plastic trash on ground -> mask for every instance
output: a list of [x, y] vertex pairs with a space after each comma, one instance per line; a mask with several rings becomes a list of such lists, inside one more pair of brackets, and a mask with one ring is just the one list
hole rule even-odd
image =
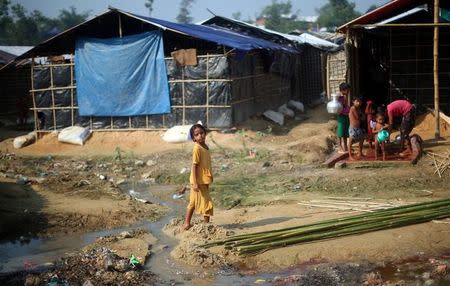
[[140, 264], [139, 260], [133, 255], [131, 255], [129, 264], [134, 268], [139, 266]]
[[26, 135], [20, 136], [19, 136], [14, 139], [13, 144], [14, 148], [19, 149], [23, 147], [27, 146], [35, 142], [36, 134], [35, 132], [31, 132]]
[[288, 117], [293, 118], [295, 116], [295, 112], [292, 110], [288, 108], [286, 104], [281, 105], [278, 109], [278, 113], [279, 112], [283, 114]]
[[90, 133], [90, 129], [79, 126], [69, 126], [71, 127], [64, 128], [58, 135], [58, 141], [77, 145], [83, 145], [86, 140], [89, 137]]
[[287, 104], [288, 107], [293, 108], [301, 112], [304, 112], [304, 106], [302, 102], [297, 101], [293, 100], [289, 100]]
[[280, 125], [284, 125], [284, 116], [282, 113], [271, 110], [268, 110], [263, 113], [263, 116], [271, 120]]

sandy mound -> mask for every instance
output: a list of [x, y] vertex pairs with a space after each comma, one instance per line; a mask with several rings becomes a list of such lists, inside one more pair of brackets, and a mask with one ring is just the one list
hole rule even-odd
[[[432, 112], [428, 112], [426, 113], [421, 115], [416, 118], [416, 125], [412, 132], [413, 133], [418, 133], [424, 140], [434, 138], [435, 126], [435, 117], [433, 113]], [[441, 118], [440, 121], [440, 132], [442, 137], [446, 137], [450, 136], [450, 125], [446, 121]]]
[[213, 253], [200, 246], [206, 243], [214, 240], [218, 240], [234, 234], [234, 233], [212, 223], [206, 224], [203, 223], [199, 220], [193, 220], [193, 227], [187, 231], [182, 231], [182, 226], [184, 222], [182, 218], [176, 218], [164, 227], [164, 232], [170, 235], [174, 236], [180, 240], [180, 242], [177, 246], [170, 254], [175, 258], [181, 260], [190, 265], [206, 267], [219, 267], [228, 265], [225, 257], [229, 252], [224, 250], [222, 253]]

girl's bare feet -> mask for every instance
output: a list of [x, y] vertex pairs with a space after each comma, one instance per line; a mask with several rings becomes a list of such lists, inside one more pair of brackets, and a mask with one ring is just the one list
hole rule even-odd
[[185, 231], [190, 229], [193, 225], [191, 224], [186, 224], [188, 225], [184, 224], [182, 229], [185, 230]]

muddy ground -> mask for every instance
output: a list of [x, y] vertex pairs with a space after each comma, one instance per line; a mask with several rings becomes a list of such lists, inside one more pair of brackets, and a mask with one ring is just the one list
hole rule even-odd
[[[439, 178], [430, 159], [425, 156], [415, 165], [396, 162], [352, 164], [343, 169], [325, 168], [321, 164], [335, 151], [334, 122], [321, 106], [289, 121], [286, 126], [280, 127], [259, 118], [252, 119], [235, 129], [209, 133], [207, 141], [211, 149], [215, 180], [211, 190], [216, 210], [211, 225], [204, 225], [197, 221], [193, 228], [185, 233], [180, 230], [182, 216], [177, 217], [164, 227], [163, 232], [177, 242], [169, 249], [171, 257], [177, 264], [202, 269], [227, 269], [233, 273], [235, 285], [252, 283], [282, 285], [422, 285], [444, 285], [449, 282], [450, 226], [449, 221], [434, 222], [276, 249], [252, 256], [239, 257], [220, 247], [205, 249], [198, 246], [204, 243], [236, 234], [293, 226], [358, 213], [353, 210], [344, 210], [306, 206], [299, 203], [331, 197], [350, 198], [363, 198], [367, 201], [400, 205], [449, 197], [449, 172]], [[137, 185], [153, 186], [172, 185], [174, 193], [188, 181], [192, 143], [168, 144], [161, 140], [162, 132], [137, 132], [94, 133], [83, 147], [56, 142], [56, 135], [49, 134], [34, 144], [21, 149], [13, 149], [11, 127], [2, 133], [0, 171], [0, 240], [25, 242], [37, 237], [54, 237], [133, 225], [143, 221], [157, 221], [169, 212], [168, 208], [157, 203], [138, 201], [131, 191]], [[148, 229], [139, 230], [130, 226], [131, 237], [103, 237], [76, 253], [63, 257], [42, 273], [16, 275], [18, 282], [28, 278], [30, 285], [39, 285], [55, 274], [63, 281], [81, 285], [88, 280], [95, 285], [114, 284], [118, 281], [129, 281], [124, 285], [177, 283], [159, 279], [152, 269], [118, 269], [104, 264], [111, 259], [123, 266], [132, 253], [139, 253], [143, 266], [157, 249], [167, 248], [166, 242], [154, 238]], [[425, 150], [443, 154], [449, 150], [450, 130], [443, 124], [442, 132], [444, 139], [438, 142], [432, 141], [432, 115], [419, 117], [414, 133], [423, 136]], [[223, 280], [215, 278], [215, 270], [206, 275], [181, 275], [179, 280], [184, 283], [198, 285], [224, 284]], [[95, 266], [82, 268], [88, 262]], [[11, 276], [1, 276], [4, 282]]]

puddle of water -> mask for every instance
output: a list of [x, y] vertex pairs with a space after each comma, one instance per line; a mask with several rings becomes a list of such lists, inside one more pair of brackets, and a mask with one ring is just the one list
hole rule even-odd
[[[129, 194], [130, 189], [134, 191], [133, 195], [145, 200], [165, 206], [169, 209], [168, 213], [156, 222], [144, 221], [134, 225], [116, 229], [93, 232], [85, 234], [72, 235], [49, 239], [33, 239], [27, 244], [9, 242], [0, 244], [0, 273], [23, 270], [52, 261], [71, 252], [74, 252], [96, 240], [98, 236], [115, 235], [123, 231], [138, 228], [148, 229], [159, 241], [153, 248], [154, 250], [145, 266], [160, 277], [164, 285], [170, 284], [178, 285], [271, 285], [271, 281], [277, 276], [284, 277], [291, 275], [298, 275], [304, 273], [308, 267], [325, 262], [326, 261], [317, 261], [300, 265], [282, 272], [272, 273], [263, 273], [240, 275], [235, 269], [205, 269], [184, 264], [171, 258], [170, 253], [177, 244], [176, 240], [166, 235], [162, 230], [165, 224], [169, 223], [172, 218], [184, 216], [187, 203], [186, 197], [174, 199], [173, 195], [176, 190], [176, 186], [131, 183], [122, 187], [123, 191]], [[423, 281], [422, 276], [425, 271], [431, 271], [423, 266], [429, 263], [425, 260], [409, 260], [399, 264], [388, 264], [384, 267], [377, 269], [385, 280], [397, 281], [401, 280], [410, 281]], [[443, 282], [436, 281], [435, 285], [447, 285]]]
[[55, 238], [37, 239], [31, 239], [28, 243], [12, 242], [0, 243], [0, 273], [18, 271], [52, 262], [59, 257], [72, 253], [95, 241], [97, 237], [118, 234], [123, 231], [128, 229], [141, 227], [144, 223], [139, 223], [132, 226], [125, 227], [108, 230], [99, 231], [82, 234], [74, 234]]

